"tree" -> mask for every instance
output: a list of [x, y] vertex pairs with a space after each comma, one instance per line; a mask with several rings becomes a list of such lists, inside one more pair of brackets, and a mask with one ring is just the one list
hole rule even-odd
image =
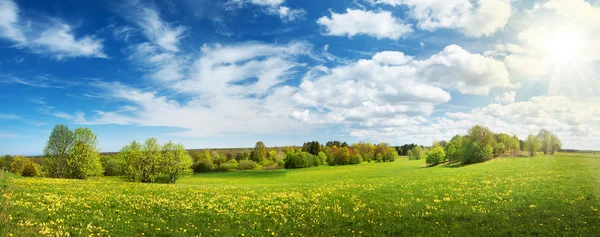
[[182, 175], [193, 174], [191, 167], [193, 163], [192, 159], [187, 152], [182, 144], [175, 144], [170, 141], [163, 145], [161, 150], [162, 156], [160, 160], [159, 165], [163, 174], [167, 179], [166, 181], [170, 183], [175, 183], [178, 178]]
[[387, 151], [385, 155], [383, 157], [383, 161], [386, 162], [393, 162], [398, 158], [398, 154], [395, 148], [393, 147], [387, 147]]
[[458, 161], [460, 158], [461, 154], [460, 150], [463, 144], [463, 137], [459, 135], [455, 135], [448, 143], [444, 149], [445, 149], [446, 159], [451, 162]]
[[365, 161], [369, 162], [374, 159], [374, 146], [370, 143], [361, 142], [352, 145], [352, 149], [353, 149], [355, 153], [360, 154], [363, 161]]
[[528, 152], [531, 157], [535, 156], [535, 154], [541, 147], [540, 141], [538, 137], [533, 135], [529, 135], [524, 143], [524, 149]]
[[6, 155], [2, 157], [0, 157], [0, 170], [8, 171], [10, 170], [10, 166], [14, 159], [14, 157], [10, 155]]
[[39, 176], [40, 174], [39, 168], [37, 164], [34, 163], [32, 159], [23, 157], [24, 156], [16, 156], [11, 164], [10, 171], [12, 173], [13, 173], [27, 177], [32, 177]]
[[408, 151], [409, 160], [419, 160], [425, 158], [426, 158], [426, 153], [423, 147], [421, 146], [417, 146]]
[[73, 133], [73, 143], [69, 150], [67, 159], [68, 175], [69, 178], [84, 179], [94, 176], [100, 176], [103, 172], [100, 160], [99, 151], [97, 147], [97, 136], [88, 128], [77, 128]]
[[267, 149], [263, 142], [262, 141], [258, 141], [255, 146], [254, 151], [253, 157], [252, 155], [251, 159], [257, 163], [259, 163], [266, 159]]
[[331, 165], [345, 165], [349, 164], [350, 158], [350, 153], [348, 148], [347, 147], [343, 147], [338, 149], [333, 153], [333, 163], [328, 162], [330, 166]]
[[469, 164], [483, 162], [491, 158], [494, 152], [493, 146], [495, 141], [493, 132], [492, 132], [486, 127], [477, 125], [468, 130], [468, 134], [463, 138], [463, 144], [461, 148], [461, 162], [464, 164]]
[[62, 178], [68, 177], [68, 165], [69, 151], [72, 145], [74, 140], [74, 136], [72, 131], [68, 127], [64, 125], [56, 125], [52, 131], [50, 135], [49, 139], [44, 150], [44, 154], [45, 158], [44, 167], [49, 177]]
[[[150, 138], [142, 145], [134, 141], [129, 145], [124, 146], [121, 150], [119, 154], [125, 162], [125, 168], [123, 172], [123, 177], [128, 181], [150, 183], [156, 182], [169, 183], [174, 183], [180, 176], [192, 173], [192, 166], [193, 162], [191, 157], [186, 151], [183, 145], [170, 142], [160, 146], [155, 138]], [[206, 158], [202, 158], [197, 161], [211, 165]]]
[[511, 156], [515, 156], [519, 153], [520, 149], [520, 141], [516, 135], [513, 135], [511, 138], [510, 142], [508, 146], [509, 151], [511, 152]]
[[555, 151], [560, 149], [562, 145], [560, 140], [552, 133], [544, 129], [542, 129], [537, 135], [538, 138], [540, 142], [541, 147], [540, 148], [544, 153], [545, 154], [553, 154]]
[[444, 148], [437, 143], [435, 143], [432, 147], [427, 154], [426, 159], [426, 163], [430, 165], [436, 165], [442, 162], [442, 160], [444, 160], [446, 156], [444, 149]]
[[322, 149], [321, 144], [317, 141], [310, 141], [312, 142], [307, 142], [303, 144], [302, 151], [307, 152], [308, 152], [314, 155], [318, 155], [318, 153], [322, 151]]

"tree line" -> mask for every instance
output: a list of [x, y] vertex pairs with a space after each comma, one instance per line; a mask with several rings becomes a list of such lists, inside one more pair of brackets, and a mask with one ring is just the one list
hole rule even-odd
[[470, 164], [484, 162], [492, 158], [502, 156], [519, 156], [521, 151], [526, 151], [529, 156], [535, 156], [538, 151], [542, 151], [545, 154], [552, 154], [561, 149], [562, 143], [555, 134], [543, 129], [536, 135], [529, 135], [525, 141], [521, 141], [516, 135], [511, 136], [504, 133], [493, 133], [488, 127], [477, 125], [467, 131], [467, 135], [456, 135], [447, 142], [434, 142], [432, 146], [428, 148], [417, 146], [407, 151], [408, 159], [415, 160], [425, 159], [428, 165], [437, 165], [445, 162], [452, 163], [459, 162], [462, 164]]
[[542, 130], [536, 135], [529, 135], [525, 141], [504, 133], [494, 133], [486, 127], [477, 125], [468, 130], [466, 135], [456, 135], [448, 141], [434, 142], [429, 148], [412, 143], [394, 147], [384, 143], [374, 144], [367, 142], [362, 142], [351, 144], [341, 141], [328, 141], [324, 145], [316, 141], [305, 142], [302, 146], [292, 146], [268, 148], [262, 141], [258, 141], [253, 149], [224, 149], [220, 152], [208, 149], [187, 151], [183, 145], [170, 142], [160, 145], [155, 138], [149, 138], [143, 144], [134, 141], [122, 147], [120, 151], [112, 155], [101, 155], [97, 145], [97, 137], [89, 128], [79, 128], [72, 130], [64, 125], [58, 125], [53, 128], [45, 147], [43, 158], [32, 159], [21, 156], [14, 157], [9, 155], [0, 157], [0, 169], [31, 177], [42, 175], [53, 178], [85, 179], [97, 176], [121, 176], [125, 181], [152, 183], [175, 183], [182, 175], [204, 172], [225, 172], [235, 170], [250, 170], [291, 169], [313, 167], [324, 165], [333, 166], [359, 164], [363, 162], [392, 162], [405, 155], [411, 160], [425, 160], [428, 165], [437, 165], [444, 162], [467, 164], [480, 163], [499, 156], [518, 156], [523, 151], [533, 157], [539, 150], [548, 155], [560, 150], [562, 145], [557, 136], [546, 130]]

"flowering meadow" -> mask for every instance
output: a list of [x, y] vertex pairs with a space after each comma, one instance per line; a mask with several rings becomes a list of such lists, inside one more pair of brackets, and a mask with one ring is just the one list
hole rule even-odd
[[0, 185], [2, 192], [0, 215], [0, 235], [5, 236], [399, 236], [428, 236], [451, 235], [484, 236], [552, 235], [587, 236], [600, 234], [600, 155], [587, 155], [559, 153], [552, 156], [539, 156], [531, 158], [498, 158], [482, 164], [461, 167], [443, 166], [427, 168], [423, 160], [410, 160], [403, 158], [391, 163], [366, 163], [348, 166], [326, 166], [294, 170], [248, 171], [221, 173], [197, 174], [179, 179], [176, 184], [155, 184], [129, 183], [113, 177], [84, 180], [74, 180], [39, 178], [22, 178], [3, 173]]

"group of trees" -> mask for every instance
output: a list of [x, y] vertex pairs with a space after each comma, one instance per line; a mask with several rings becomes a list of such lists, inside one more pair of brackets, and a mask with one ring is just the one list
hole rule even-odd
[[78, 128], [74, 130], [70, 130], [66, 125], [57, 125], [52, 131], [48, 141], [44, 150], [44, 163], [42, 167], [48, 177], [61, 178], [86, 179], [86, 178], [101, 175], [103, 172], [100, 161], [99, 150], [97, 147], [97, 136], [88, 128]]
[[129, 181], [150, 183], [154, 182], [169, 183], [174, 183], [181, 175], [192, 174], [192, 159], [185, 149], [183, 145], [170, 142], [160, 145], [155, 138], [148, 138], [143, 145], [134, 141], [120, 149], [119, 155], [124, 162], [122, 172], [125, 179]]
[[470, 164], [483, 162], [495, 157], [505, 155], [516, 156], [523, 149], [529, 152], [530, 156], [534, 156], [536, 152], [540, 149], [546, 154], [552, 154], [561, 148], [561, 142], [555, 135], [546, 130], [541, 130], [537, 136], [531, 135], [524, 142], [519, 140], [516, 135], [511, 136], [504, 133], [494, 133], [484, 126], [477, 125], [468, 130], [467, 135], [456, 135], [449, 141], [436, 142], [428, 149], [420, 146], [416, 146], [406, 152], [410, 159], [426, 159], [426, 163], [430, 165], [436, 165], [443, 162], [459, 162], [463, 164]]
[[535, 156], [536, 152], [541, 151], [545, 154], [550, 154], [551, 156], [555, 152], [561, 149], [562, 145], [561, 141], [557, 136], [550, 132], [544, 129], [543, 129], [536, 135], [529, 135], [524, 143], [524, 149], [528, 152], [530, 156]]

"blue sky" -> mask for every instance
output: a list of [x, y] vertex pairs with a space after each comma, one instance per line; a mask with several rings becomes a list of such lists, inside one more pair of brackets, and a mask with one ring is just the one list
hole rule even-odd
[[509, 0], [475, 0], [437, 1], [404, 0], [304, 1], [278, 0], [213, 0], [101, 1], [34, 1], [0, 0], [0, 153], [40, 155], [51, 130], [55, 124], [66, 124], [71, 127], [88, 127], [98, 134], [101, 151], [118, 151], [123, 144], [153, 136], [164, 142], [170, 140], [184, 144], [187, 148], [250, 147], [260, 139], [270, 146], [298, 144], [311, 140], [332, 140], [427, 144], [462, 133], [475, 124], [486, 125], [494, 131], [515, 134], [522, 138], [545, 128], [557, 134], [566, 148], [600, 149], [600, 80], [598, 76], [600, 62], [600, 1], [568, 0], [515, 1]]

